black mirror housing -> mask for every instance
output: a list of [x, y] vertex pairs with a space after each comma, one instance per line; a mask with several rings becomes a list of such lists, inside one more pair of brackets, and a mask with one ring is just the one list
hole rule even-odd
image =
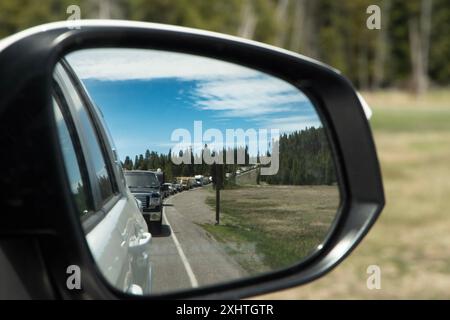
[[[321, 63], [297, 54], [259, 43], [214, 33], [186, 28], [155, 24], [123, 21], [87, 21], [81, 21], [78, 29], [68, 22], [53, 23], [25, 31], [0, 42], [0, 67], [2, 71], [0, 85], [0, 148], [5, 156], [0, 158], [0, 166], [5, 169], [0, 178], [0, 205], [4, 214], [0, 226], [0, 236], [31, 237], [36, 245], [27, 247], [31, 256], [47, 263], [37, 265], [35, 273], [51, 280], [46, 285], [47, 291], [57, 297], [78, 299], [97, 298], [128, 299], [136, 297], [118, 291], [105, 282], [90, 254], [70, 193], [56, 133], [51, 101], [52, 73], [57, 60], [74, 50], [103, 47], [148, 48], [182, 52], [214, 58], [235, 63], [265, 72], [280, 78], [300, 88], [315, 104], [326, 129], [336, 163], [338, 179], [342, 187], [341, 200], [337, 222], [327, 240], [310, 258], [284, 270], [230, 283], [157, 296], [152, 298], [240, 298], [306, 283], [324, 275], [340, 263], [360, 242], [377, 219], [384, 205], [383, 185], [374, 143], [361, 99], [349, 81], [337, 71]], [[67, 265], [78, 265], [83, 271], [83, 291], [70, 291], [65, 287]], [[19, 257], [11, 253], [12, 261], [20, 261]], [[37, 290], [30, 283], [28, 290]], [[161, 186], [161, 190], [167, 190], [167, 186]]]

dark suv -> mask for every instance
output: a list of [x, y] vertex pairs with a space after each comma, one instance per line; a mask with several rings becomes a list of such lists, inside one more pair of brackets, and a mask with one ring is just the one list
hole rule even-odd
[[127, 184], [131, 192], [142, 204], [142, 212], [147, 223], [156, 223], [160, 226], [162, 223], [162, 207], [161, 186], [156, 173], [152, 171], [135, 170], [133, 171], [126, 171], [124, 172]]

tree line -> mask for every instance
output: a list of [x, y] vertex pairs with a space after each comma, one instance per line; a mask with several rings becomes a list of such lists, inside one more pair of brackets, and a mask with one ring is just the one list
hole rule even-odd
[[[205, 154], [205, 149], [211, 156], [215, 156], [213, 151], [208, 149], [206, 143], [203, 149], [197, 154], [190, 148], [179, 152], [179, 154], [172, 154], [171, 150], [166, 154], [148, 150], [143, 154], [135, 155], [134, 162], [130, 156], [126, 156], [122, 164], [123, 169], [128, 170], [154, 170], [161, 169], [165, 174], [166, 181], [172, 181], [177, 177], [191, 177], [198, 175], [210, 176], [212, 171], [212, 165], [203, 159], [202, 155]], [[248, 147], [237, 147], [220, 150], [216, 158], [221, 160], [220, 162], [223, 167], [223, 172], [235, 173], [241, 166], [246, 166], [259, 162], [259, 156], [253, 159], [250, 155]], [[233, 163], [227, 163], [226, 157], [227, 152], [233, 154]], [[242, 163], [238, 162], [238, 154], [243, 154], [243, 159]], [[187, 154], [188, 162], [183, 162], [182, 159], [186, 159]]]
[[[279, 141], [279, 169], [275, 175], [261, 175], [258, 180], [269, 184], [286, 185], [328, 185], [336, 183], [336, 175], [330, 147], [323, 128], [311, 128], [281, 135]], [[190, 159], [189, 163], [174, 164], [173, 158], [182, 157], [184, 154], [172, 155], [170, 151], [166, 154], [148, 150], [143, 154], [135, 155], [134, 162], [130, 156], [126, 156], [122, 164], [124, 170], [154, 170], [161, 169], [165, 174], [166, 181], [174, 181], [175, 177], [201, 175], [208, 176], [212, 175], [213, 167], [204, 161], [197, 161], [199, 156], [194, 154], [191, 149], [187, 149]], [[249, 154], [248, 147], [237, 147], [233, 149], [221, 150], [218, 156], [222, 159], [223, 167], [222, 174], [229, 173], [231, 178], [235, 175], [236, 171], [244, 167], [249, 167], [256, 163], [260, 163], [260, 155], [253, 156]], [[226, 152], [232, 152], [234, 159], [233, 164], [226, 163]], [[241, 151], [244, 156], [243, 163], [237, 163], [238, 155]], [[273, 156], [268, 150], [266, 156]]]
[[[199, 28], [232, 34], [280, 46], [320, 60], [342, 71], [360, 89], [376, 89], [389, 87], [408, 88], [417, 93], [424, 92], [430, 84], [448, 85], [450, 77], [450, 10], [447, 0], [299, 0], [216, 0], [212, 1], [198, 0], [93, 0], [1, 0], [0, 5], [0, 38], [28, 27], [47, 22], [67, 19], [66, 9], [70, 5], [80, 5], [81, 18], [115, 18], [167, 23]], [[381, 10], [381, 29], [370, 30], [365, 26], [369, 15], [366, 11], [370, 5], [378, 5]]]
[[323, 128], [316, 128], [312, 127], [304, 130], [294, 132], [289, 134], [285, 133], [280, 137], [279, 146], [280, 160], [278, 173], [274, 175], [261, 176], [260, 179], [270, 184], [289, 185], [331, 185], [337, 182], [333, 159], [330, 147]]

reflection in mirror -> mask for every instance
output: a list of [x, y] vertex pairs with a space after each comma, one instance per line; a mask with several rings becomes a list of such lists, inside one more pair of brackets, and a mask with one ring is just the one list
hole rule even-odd
[[[100, 166], [109, 178], [108, 185], [118, 197], [104, 197], [101, 188], [92, 181], [79, 181], [83, 185], [93, 186], [85, 189], [95, 208], [105, 207], [105, 214], [95, 220], [95, 211], [82, 221], [93, 256], [106, 279], [122, 290], [136, 294], [161, 293], [236, 280], [292, 266], [319, 249], [329, 233], [336, 215], [340, 200], [333, 159], [323, 125], [313, 105], [306, 95], [289, 83], [264, 73], [231, 63], [185, 54], [152, 50], [122, 49], [91, 49], [71, 53], [61, 61], [59, 74], [55, 73], [55, 95], [73, 119], [72, 140], [78, 141], [78, 166], [92, 173]], [[68, 73], [73, 85], [64, 84], [62, 73]], [[88, 134], [90, 125], [96, 128], [97, 140]], [[79, 119], [84, 113], [87, 109], [92, 119]], [[101, 153], [91, 152], [101, 147]]]

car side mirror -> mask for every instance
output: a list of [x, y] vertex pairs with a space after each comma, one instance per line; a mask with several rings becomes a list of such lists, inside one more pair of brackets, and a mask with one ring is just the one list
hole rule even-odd
[[[145, 295], [142, 299], [163, 298], [241, 298], [307, 283], [329, 272], [351, 253], [371, 228], [384, 206], [382, 178], [367, 116], [367, 105], [346, 78], [337, 70], [307, 57], [264, 44], [206, 31], [163, 25], [125, 21], [95, 21], [81, 21], [79, 30], [64, 22], [50, 24], [28, 30], [0, 42], [0, 97], [0, 147], [5, 157], [0, 157], [2, 169], [0, 204], [3, 212], [0, 233], [17, 236], [25, 235], [35, 238], [40, 244], [29, 248], [46, 265], [36, 274], [47, 274], [55, 295], [77, 299], [130, 299], [136, 291]], [[123, 173], [114, 162], [119, 157], [124, 170], [157, 170], [168, 181], [181, 181], [186, 190], [203, 180], [202, 187], [169, 197], [167, 206], [145, 182], [136, 184], [135, 193], [143, 208], [142, 212], [132, 211], [128, 203], [133, 197], [120, 178]], [[215, 251], [214, 267], [221, 268], [232, 258], [237, 269], [216, 272], [220, 280], [199, 279], [204, 262], [198, 251], [207, 240], [185, 237], [172, 231], [182, 230], [185, 217], [198, 217], [197, 203], [188, 202], [196, 196], [208, 214], [189, 225], [193, 234], [199, 230], [221, 240], [231, 254], [225, 258]], [[181, 272], [172, 272], [171, 265], [149, 270], [156, 256], [151, 252], [165, 253], [164, 245], [156, 246], [170, 236], [173, 240], [180, 255]], [[143, 270], [123, 276], [105, 248], [122, 252], [120, 256], [145, 266]], [[107, 124], [122, 125], [132, 115], [134, 122], [120, 132], [142, 128], [144, 134], [121, 140], [108, 134]], [[69, 290], [66, 285], [66, 270], [69, 265], [78, 266], [83, 274], [82, 290]], [[169, 279], [173, 284], [158, 290], [150, 280]], [[168, 270], [177, 276], [159, 278], [156, 270]], [[132, 145], [143, 136], [143, 150], [132, 150]], [[226, 139], [229, 129], [245, 138]], [[111, 117], [109, 111], [115, 108], [125, 113]], [[242, 257], [258, 257], [250, 265]], [[134, 233], [126, 240], [131, 220]], [[240, 249], [234, 242], [247, 241]], [[145, 151], [151, 141], [155, 150]], [[98, 102], [106, 91], [107, 101]], [[283, 232], [291, 238], [278, 238]], [[121, 144], [116, 149], [112, 139]], [[274, 250], [267, 243], [279, 245]], [[102, 113], [94, 104], [102, 105]]]

